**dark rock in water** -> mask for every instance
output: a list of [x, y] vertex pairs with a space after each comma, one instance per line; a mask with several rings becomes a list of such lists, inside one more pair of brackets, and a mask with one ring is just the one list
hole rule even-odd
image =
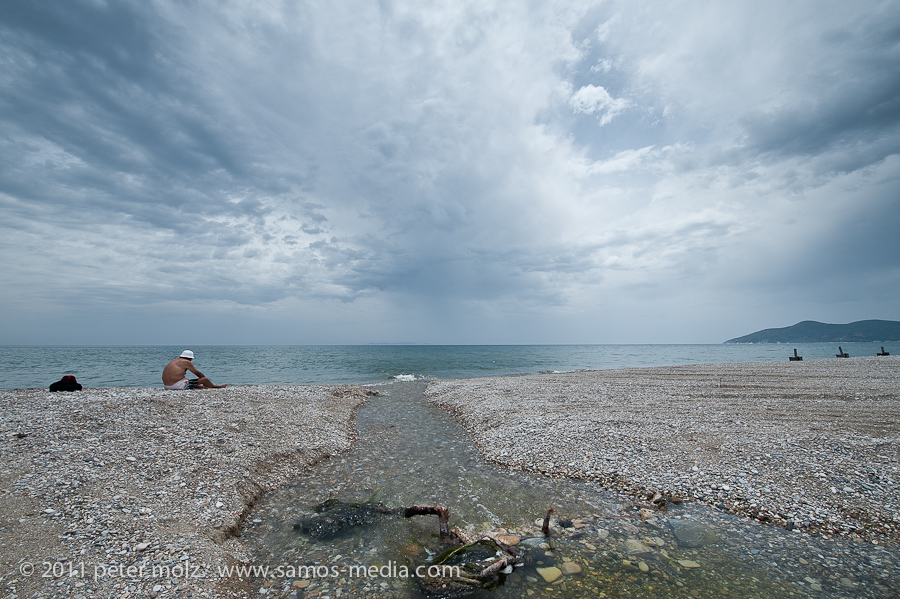
[[668, 523], [679, 545], [683, 547], [692, 548], [700, 547], [716, 543], [719, 539], [710, 527], [702, 523], [689, 520], [684, 520], [670, 519]]
[[315, 514], [302, 517], [293, 524], [293, 529], [305, 535], [318, 539], [329, 539], [357, 526], [366, 526], [374, 524], [386, 515], [395, 514], [394, 510], [387, 508], [382, 504], [370, 502], [362, 503], [349, 503], [341, 502], [335, 499], [331, 499], [314, 507]]

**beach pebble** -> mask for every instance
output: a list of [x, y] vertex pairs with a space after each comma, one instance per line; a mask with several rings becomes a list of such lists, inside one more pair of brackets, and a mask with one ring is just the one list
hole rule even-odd
[[651, 551], [651, 549], [639, 540], [635, 539], [628, 539], [624, 541], [624, 546], [623, 548], [625, 553], [630, 555], [633, 554], [646, 553]]
[[622, 560], [622, 566], [624, 570], [629, 571], [635, 571], [633, 572], [639, 571], [639, 567], [633, 563], [629, 560]]
[[544, 580], [546, 582], [552, 582], [559, 578], [562, 574], [562, 572], [559, 568], [550, 566], [552, 567], [539, 567], [535, 569]]
[[684, 520], [670, 519], [668, 524], [680, 546], [690, 548], [696, 548], [716, 543], [719, 539], [708, 525], [702, 523], [689, 520]]

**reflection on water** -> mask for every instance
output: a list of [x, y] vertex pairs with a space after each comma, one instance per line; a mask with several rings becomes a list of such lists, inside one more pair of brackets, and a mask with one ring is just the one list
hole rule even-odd
[[[422, 396], [424, 383], [408, 382], [387, 385], [358, 414], [359, 441], [352, 452], [322, 464], [295, 486], [267, 496], [256, 509], [242, 536], [254, 553], [254, 565], [270, 567], [269, 574], [251, 580], [255, 590], [268, 597], [423, 597], [413, 575], [416, 565], [426, 565], [441, 548], [436, 516], [387, 516], [324, 541], [294, 531], [293, 524], [329, 498], [347, 502], [378, 502], [392, 509], [439, 503], [451, 509], [450, 526], [477, 532], [495, 531], [519, 538], [524, 564], [503, 577], [503, 586], [473, 593], [470, 597], [721, 597], [895, 596], [896, 562], [891, 553], [876, 546], [850, 545], [798, 535], [729, 516], [706, 507], [684, 503], [649, 519], [640, 519], [622, 496], [599, 491], [593, 484], [533, 477], [501, 470], [479, 461], [464, 430], [445, 414], [427, 404]], [[554, 534], [545, 539], [540, 531], [540, 518], [548, 507], [556, 509]], [[684, 521], [695, 524], [693, 538], [674, 525]]]

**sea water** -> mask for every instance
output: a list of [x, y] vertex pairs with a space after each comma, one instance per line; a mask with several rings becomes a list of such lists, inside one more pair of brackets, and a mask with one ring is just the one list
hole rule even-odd
[[[187, 348], [195, 351], [194, 365], [216, 384], [246, 385], [369, 384], [397, 381], [447, 379], [689, 364], [786, 361], [795, 348], [805, 360], [833, 358], [838, 351], [838, 343], [814, 343], [810, 344], [676, 344], [654, 345], [627, 344], [589, 345], [408, 345], [222, 346], [0, 346], [0, 389], [33, 388], [47, 387], [65, 375], [74, 375], [84, 387], [161, 387], [161, 372], [166, 363]], [[873, 356], [883, 348], [890, 353], [900, 352], [900, 342], [880, 343], [840, 343], [843, 350], [851, 356]]]

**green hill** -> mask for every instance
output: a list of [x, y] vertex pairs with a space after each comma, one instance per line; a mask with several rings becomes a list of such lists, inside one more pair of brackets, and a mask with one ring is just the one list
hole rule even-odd
[[767, 329], [729, 340], [725, 343], [804, 343], [827, 342], [862, 342], [895, 341], [900, 340], [900, 322], [896, 321], [876, 320], [866, 320], [845, 324], [830, 324], [813, 321], [803, 321], [788, 327]]

